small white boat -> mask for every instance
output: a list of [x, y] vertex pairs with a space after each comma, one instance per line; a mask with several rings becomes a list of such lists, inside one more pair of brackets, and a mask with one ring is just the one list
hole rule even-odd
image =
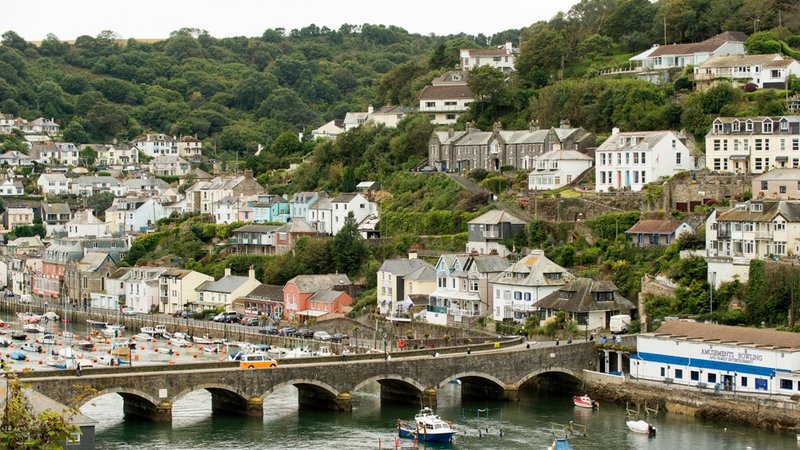
[[6, 348], [10, 346], [11, 345], [11, 341], [8, 339], [4, 337], [2, 338], [0, 338], [0, 347]]
[[148, 342], [152, 340], [152, 335], [142, 332], [144, 333], [140, 333], [133, 336], [132, 339], [139, 341], [143, 341]]
[[42, 315], [42, 318], [48, 321], [52, 322], [56, 322], [60, 320], [60, 316], [54, 312], [50, 311]]
[[170, 355], [174, 353], [174, 351], [172, 348], [158, 347], [153, 350], [157, 353], [159, 353], [170, 354]]
[[217, 347], [207, 346], [201, 346], [202, 350], [207, 353], [218, 353], [219, 349]]
[[173, 337], [169, 339], [170, 344], [174, 346], [181, 347], [188, 347], [192, 344], [184, 339], [182, 339], [177, 337]]
[[651, 425], [647, 422], [643, 420], [636, 421], [626, 421], [627, 427], [632, 431], [637, 433], [646, 434], [653, 436], [656, 434], [656, 428]]
[[79, 359], [83, 357], [83, 355], [79, 353], [74, 351], [73, 347], [63, 347], [58, 349], [57, 354], [62, 357], [68, 359]]
[[210, 345], [214, 343], [212, 339], [211, 339], [206, 336], [200, 337], [196, 336], [192, 338], [193, 342], [199, 345]]
[[51, 333], [44, 333], [43, 337], [39, 339], [38, 338], [38, 342], [43, 345], [54, 345], [56, 342], [55, 336]]
[[42, 352], [42, 346], [34, 343], [28, 342], [24, 342], [20, 347], [21, 350], [29, 352], [40, 353]]
[[151, 336], [152, 337], [159, 337], [163, 335], [166, 331], [167, 333], [166, 326], [162, 325], [158, 325], [154, 327], [148, 326], [141, 327], [141, 332]]
[[101, 330], [101, 333], [105, 336], [110, 338], [117, 337], [121, 337], [125, 329], [124, 325], [112, 325], [110, 324]]
[[415, 439], [424, 442], [450, 442], [456, 432], [452, 427], [452, 423], [448, 421], [443, 420], [428, 407], [423, 407], [415, 416], [414, 421], [405, 421], [398, 419], [397, 424], [399, 437]]
[[99, 329], [103, 329], [109, 325], [107, 322], [101, 321], [96, 321], [91, 319], [87, 319], [86, 321], [89, 326], [93, 328]]
[[31, 323], [30, 323], [23, 326], [23, 330], [27, 333], [42, 333], [46, 330], [42, 326]]
[[190, 341], [191, 339], [188, 335], [182, 332], [175, 332], [174, 334], [173, 332], [173, 337], [179, 339]]

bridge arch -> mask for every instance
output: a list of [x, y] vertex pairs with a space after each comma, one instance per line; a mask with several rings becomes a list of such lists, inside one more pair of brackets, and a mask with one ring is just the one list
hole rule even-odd
[[495, 376], [480, 372], [467, 371], [469, 372], [462, 372], [448, 377], [443, 380], [438, 384], [438, 389], [443, 387], [450, 382], [455, 380], [472, 379], [479, 379], [491, 382], [499, 388], [504, 388], [506, 384]]
[[351, 393], [356, 392], [363, 388], [370, 383], [377, 382], [383, 385], [382, 381], [392, 383], [397, 383], [397, 382], [414, 387], [420, 393], [424, 391], [426, 387], [417, 381], [409, 377], [396, 374], [384, 374], [371, 377], [361, 381], [353, 387]]
[[291, 385], [299, 389], [302, 387], [309, 387], [319, 392], [330, 394], [331, 396], [336, 397], [339, 393], [339, 391], [329, 384], [317, 380], [301, 378], [302, 379], [291, 379], [274, 385], [262, 394], [262, 398], [265, 398], [275, 392], [274, 391], [283, 387]]
[[231, 385], [227, 385], [216, 383], [203, 383], [191, 386], [171, 396], [170, 400], [173, 404], [188, 394], [199, 390], [204, 389], [215, 395], [222, 395], [241, 400], [246, 401], [250, 396], [240, 391], [231, 388]]
[[109, 394], [118, 394], [125, 400], [133, 398], [137, 400], [146, 402], [154, 406], [159, 404], [160, 400], [143, 391], [132, 388], [124, 388], [121, 387], [117, 388], [108, 388], [97, 391], [91, 395], [81, 400], [77, 407], [80, 408], [90, 403], [94, 400], [102, 396]]
[[524, 376], [519, 380], [515, 384], [517, 388], [521, 388], [526, 384], [532, 381], [532, 380], [546, 376], [551, 376], [561, 381], [565, 381], [577, 385], [583, 382], [582, 374], [574, 370], [562, 367], [548, 367], [530, 373]]

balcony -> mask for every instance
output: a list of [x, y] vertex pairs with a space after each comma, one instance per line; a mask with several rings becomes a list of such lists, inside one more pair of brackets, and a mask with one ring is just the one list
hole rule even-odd
[[432, 113], [439, 112], [466, 112], [468, 109], [468, 107], [457, 105], [453, 106], [420, 106], [420, 112]]
[[760, 240], [772, 240], [774, 235], [772, 231], [756, 231], [754, 232], [753, 232], [755, 239]]
[[427, 305], [426, 310], [429, 312], [441, 314], [448, 314], [448, 308], [444, 306], [432, 305]]

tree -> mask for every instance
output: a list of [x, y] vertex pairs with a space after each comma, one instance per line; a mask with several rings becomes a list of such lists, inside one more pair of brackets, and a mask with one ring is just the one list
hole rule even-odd
[[86, 207], [93, 210], [95, 215], [102, 220], [103, 220], [105, 212], [113, 203], [115, 197], [113, 193], [109, 192], [100, 192], [95, 194], [94, 194], [86, 200]]
[[354, 192], [356, 188], [357, 182], [354, 171], [353, 171], [352, 167], [349, 166], [345, 168], [342, 180], [341, 187], [341, 192]]
[[368, 256], [369, 252], [365, 242], [358, 229], [353, 212], [351, 210], [345, 220], [343, 226], [334, 238], [332, 246], [336, 267], [339, 272], [351, 274], [356, 273]]
[[498, 69], [487, 65], [477, 67], [471, 70], [468, 82], [470, 88], [475, 95], [476, 99], [483, 102], [489, 102], [506, 88], [505, 75]]
[[30, 404], [24, 394], [22, 387], [17, 379], [11, 377], [6, 384], [8, 391], [0, 424], [0, 447], [11, 450], [43, 449], [52, 450], [60, 449], [62, 443], [68, 440], [71, 434], [79, 431], [78, 427], [69, 423], [61, 412], [48, 410], [38, 414], [33, 412]]
[[88, 146], [79, 151], [80, 160], [83, 161], [86, 166], [93, 166], [97, 159], [98, 155], [97, 151], [93, 148]]
[[71, 142], [77, 145], [89, 142], [90, 138], [89, 133], [87, 133], [79, 119], [72, 119], [69, 123], [65, 128], [63, 132], [63, 139], [68, 142]]
[[750, 323], [758, 323], [765, 319], [768, 313], [765, 309], [765, 306], [768, 302], [768, 287], [766, 275], [765, 263], [761, 260], [754, 259], [750, 261], [749, 275], [745, 299], [745, 315]]

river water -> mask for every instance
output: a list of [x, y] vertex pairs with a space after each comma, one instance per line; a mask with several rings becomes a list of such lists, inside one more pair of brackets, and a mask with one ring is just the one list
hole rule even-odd
[[[265, 398], [263, 419], [211, 413], [211, 395], [202, 390], [189, 394], [174, 404], [172, 425], [123, 418], [121, 397], [110, 393], [81, 408], [82, 412], [100, 422], [97, 431], [98, 449], [265, 449], [377, 449], [380, 441], [384, 449], [394, 449], [395, 423], [398, 418], [413, 419], [416, 407], [380, 402], [379, 387], [376, 383], [354, 395], [352, 414], [298, 407], [296, 388], [287, 387]], [[568, 395], [523, 393], [519, 402], [514, 403], [461, 400], [459, 385], [449, 384], [439, 391], [437, 412], [444, 418], [453, 420], [459, 432], [452, 444], [439, 445], [432, 448], [473, 449], [545, 449], [552, 442], [550, 422], [564, 423], [573, 422], [588, 425], [588, 437], [573, 437], [570, 442], [575, 449], [693, 449], [716, 450], [745, 449], [799, 449], [795, 435], [715, 422], [699, 421], [680, 415], [660, 413], [652, 422], [659, 430], [655, 438], [630, 433], [625, 426], [625, 408], [605, 403], [597, 412], [574, 408]], [[400, 448], [411, 448], [411, 440], [400, 440]], [[479, 437], [478, 428], [490, 431]]]

